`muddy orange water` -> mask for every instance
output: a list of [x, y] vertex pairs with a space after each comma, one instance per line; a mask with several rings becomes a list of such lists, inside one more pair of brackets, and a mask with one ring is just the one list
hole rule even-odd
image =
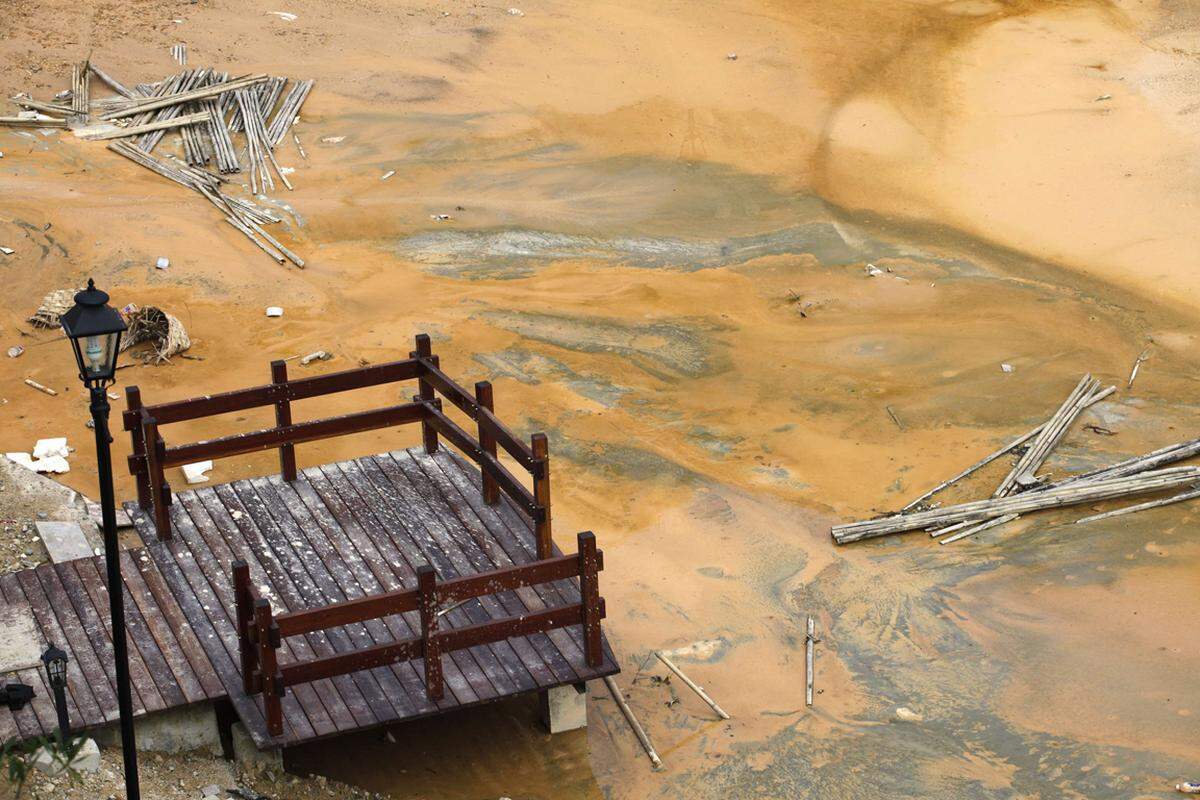
[[[525, 700], [370, 735], [289, 753], [291, 764], [408, 798], [721, 797], [1154, 798], [1200, 769], [1197, 512], [1186, 505], [1079, 526], [1074, 513], [1042, 514], [944, 548], [920, 534], [836, 549], [828, 526], [896, 507], [1046, 418], [1085, 371], [1121, 387], [1075, 428], [1046, 467], [1059, 475], [1195, 436], [1200, 228], [1200, 10], [1185, 2], [891, 2], [605, 2], [391, 3], [326, 0], [119, 4], [6, 1], [0, 89], [48, 98], [68, 84], [70, 63], [86, 56], [130, 84], [171, 73], [170, 44], [187, 42], [191, 64], [317, 79], [296, 131], [309, 157], [280, 148], [296, 190], [272, 192], [287, 244], [309, 260], [305, 271], [274, 265], [195, 196], [93, 144], [59, 133], [0, 131], [0, 246], [5, 290], [0, 335], [27, 353], [0, 362], [4, 450], [28, 450], [38, 437], [66, 434], [77, 448], [66, 483], [94, 493], [86, 413], [64, 343], [24, 322], [46, 292], [94, 277], [118, 302], [161, 305], [186, 323], [197, 359], [122, 370], [117, 392], [137, 383], [150, 403], [266, 381], [269, 360], [328, 349], [336, 359], [292, 372], [310, 374], [406, 355], [415, 332], [429, 331], [445, 367], [463, 381], [492, 380], [500, 415], [521, 431], [551, 434], [557, 535], [595, 529], [606, 551], [607, 630], [625, 669], [620, 679], [667, 765], [654, 773], [604, 690], [592, 691], [587, 732], [545, 737]], [[415, 443], [410, 430], [302, 446], [304, 463]], [[660, 648], [685, 648], [675, 659], [734, 715], [721, 723], [652, 658]], [[816, 705], [804, 707], [804, 623], [818, 619]], [[176, 441], [267, 424], [264, 415], [168, 429]], [[217, 463], [219, 482], [275, 468], [267, 455]], [[383, 401], [382, 393], [304, 404], [301, 418]], [[985, 497], [1004, 472], [998, 463], [944, 498]], [[53, 399], [21, 385], [26, 376], [61, 390]], [[1148, 355], [1131, 390], [1125, 384], [1135, 358]]]

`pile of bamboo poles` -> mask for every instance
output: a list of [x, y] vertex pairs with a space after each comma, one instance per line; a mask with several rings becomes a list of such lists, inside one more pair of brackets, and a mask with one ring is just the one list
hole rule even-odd
[[[1178, 443], [1098, 469], [1073, 475], [1053, 483], [1041, 480], [1034, 474], [1063, 439], [1082, 411], [1110, 395], [1116, 387], [1101, 388], [1099, 382], [1086, 374], [1050, 419], [912, 501], [894, 515], [832, 527], [831, 534], [839, 545], [907, 531], [925, 530], [945, 545], [1008, 523], [1029, 512], [1184, 488], [1179, 494], [1081, 518], [1080, 523], [1132, 513], [1200, 497], [1200, 467], [1164, 467], [1200, 455], [1200, 438]], [[1028, 442], [1027, 446], [990, 498], [939, 508], [928, 501], [936, 494]]]
[[[201, 194], [222, 212], [222, 218], [280, 263], [288, 261], [302, 268], [305, 262], [261, 227], [281, 220], [255, 204], [233, 198], [220, 187], [227, 182], [221, 176], [248, 171], [251, 192], [256, 195], [275, 189], [275, 177], [289, 190], [294, 189], [286, 174], [292, 170], [280, 166], [274, 150], [285, 140], [315, 82], [261, 74], [233, 77], [210, 67], [187, 69], [154, 82], [128, 87], [89, 61], [72, 65], [71, 89], [51, 102], [40, 102], [23, 94], [11, 99], [25, 110], [15, 117], [0, 117], [0, 124], [27, 127], [72, 127], [82, 139], [117, 140], [110, 149], [152, 171]], [[182, 160], [157, 158], [153, 153], [169, 131], [177, 131]], [[93, 75], [116, 96], [91, 99], [90, 79]], [[187, 64], [186, 45], [173, 45], [171, 54], [182, 67]], [[239, 147], [232, 135], [242, 133], [243, 142]], [[293, 133], [298, 153], [307, 158]]]

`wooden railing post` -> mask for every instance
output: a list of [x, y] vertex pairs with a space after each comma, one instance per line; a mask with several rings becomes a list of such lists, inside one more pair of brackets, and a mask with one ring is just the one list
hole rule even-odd
[[[422, 419], [422, 433], [425, 452], [430, 455], [438, 450], [438, 435], [436, 430], [429, 420]], [[419, 358], [433, 360], [436, 365], [436, 360], [432, 353], [430, 337], [426, 334], [419, 334], [415, 337], [416, 347], [413, 356]], [[435, 391], [433, 385], [421, 376], [418, 380], [418, 399], [423, 402], [433, 402]]]
[[431, 565], [425, 564], [417, 568], [418, 588], [420, 594], [419, 607], [427, 695], [430, 700], [441, 700], [444, 695], [444, 686], [441, 659], [440, 642], [437, 634], [438, 622], [437, 612], [436, 573]]
[[[281, 360], [271, 361], [271, 372], [272, 382], [275, 386], [280, 387], [281, 396], [275, 401], [276, 423], [277, 427], [286, 427], [292, 425], [292, 418], [289, 399], [286, 393], [286, 386], [288, 382], [286, 361]], [[286, 482], [294, 482], [297, 476], [294, 444], [288, 443], [280, 446], [279, 451], [281, 475]]]
[[534, 433], [531, 438], [531, 448], [536, 463], [533, 476], [534, 494], [537, 505], [537, 514], [535, 520], [536, 553], [539, 560], [551, 557], [553, 553], [550, 500], [550, 469], [547, 436], [543, 433]]
[[254, 644], [255, 637], [252, 633], [255, 623], [255, 610], [250, 585], [250, 575], [247, 563], [241, 560], [233, 562], [232, 573], [240, 662], [243, 679], [243, 688], [246, 694], [253, 694], [260, 690], [261, 680], [258, 674], [258, 663], [257, 650]]
[[279, 670], [276, 650], [280, 643], [279, 630], [273, 619], [270, 602], [263, 597], [255, 601], [254, 608], [255, 626], [258, 643], [261, 683], [267, 727], [269, 734], [276, 737], [282, 735], [282, 714], [281, 699], [284, 691], [282, 675]]
[[132, 461], [139, 507], [144, 510], [149, 509], [151, 501], [150, 483], [146, 458], [146, 448], [141, 411], [143, 406], [138, 386], [129, 386], [126, 390], [127, 409], [133, 413], [133, 418], [137, 421], [130, 430], [132, 446]]
[[[494, 413], [494, 401], [492, 385], [487, 381], [480, 381], [475, 384], [474, 388], [476, 401], [480, 408]], [[481, 412], [478, 416], [478, 436], [481, 449], [493, 457], [497, 456], [497, 443], [485, 426], [484, 416]], [[486, 504], [492, 505], [498, 501], [498, 485], [487, 469], [481, 466], [482, 482], [482, 494]]]
[[157, 423], [152, 417], [143, 416], [143, 434], [146, 441], [147, 465], [150, 499], [155, 530], [159, 540], [168, 540], [172, 538], [169, 513], [169, 491], [161, 461], [165, 455], [165, 443], [159, 434]]
[[599, 666], [602, 660], [602, 646], [600, 612], [600, 599], [598, 583], [598, 561], [595, 535], [591, 531], [579, 533], [577, 537], [584, 647], [585, 660], [588, 666]]

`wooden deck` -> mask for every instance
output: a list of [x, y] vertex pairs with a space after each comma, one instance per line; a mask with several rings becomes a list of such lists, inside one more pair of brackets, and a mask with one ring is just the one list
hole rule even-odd
[[[547, 436], [534, 432], [526, 445], [494, 415], [491, 384], [479, 382], [470, 393], [443, 372], [423, 333], [407, 359], [290, 381], [284, 361], [271, 363], [271, 384], [145, 406], [137, 386], [127, 387], [123, 422], [133, 444], [129, 462], [138, 495], [125, 506], [146, 547], [122, 553], [135, 714], [226, 698], [259, 747], [286, 746], [607, 676], [619, 670], [600, 628], [606, 609], [598, 587], [603, 558], [590, 531], [576, 535], [577, 553], [564, 557], [551, 537], [550, 461]], [[88, 558], [0, 577], [4, 603], [29, 603], [45, 640], [57, 643], [71, 654], [69, 707], [76, 727], [92, 727], [117, 717], [102, 558]], [[295, 447], [309, 442], [406, 424], [420, 425], [422, 446], [298, 471]], [[281, 474], [173, 493], [165, 470], [191, 462], [239, 455], [277, 448]], [[418, 392], [410, 402], [323, 419], [293, 422], [293, 405], [313, 397], [414, 380]], [[277, 423], [270, 428], [168, 447], [164, 425], [273, 406]], [[0, 739], [49, 732], [56, 723], [39, 670], [20, 674], [39, 694], [22, 713], [0, 712]], [[528, 474], [529, 487], [500, 460], [500, 454]], [[447, 414], [464, 416], [474, 435]]]
[[[536, 561], [534, 533], [531, 524], [506, 497], [490, 507], [482, 501], [480, 473], [445, 448], [430, 456], [419, 450], [398, 451], [300, 471], [293, 483], [274, 475], [177, 493], [170, 508], [174, 537], [146, 548], [176, 598], [243, 722], [260, 747], [290, 745], [613, 674], [619, 670], [607, 643], [600, 667], [585, 666], [582, 633], [578, 625], [447, 653], [443, 658], [447, 694], [438, 702], [428, 700], [420, 660], [403, 662], [297, 686], [283, 699], [284, 727], [282, 738], [268, 735], [262, 699], [243, 692], [230, 577], [234, 560], [249, 564], [252, 585], [280, 611], [298, 611], [416, 585], [416, 568], [431, 563], [442, 580]], [[408, 613], [285, 639], [280, 652], [280, 664], [344, 653], [419, 635], [418, 616]], [[578, 583], [568, 580], [473, 599], [441, 615], [442, 627], [453, 629], [579, 601]], [[144, 538], [154, 537], [153, 521], [132, 502], [126, 507]]]

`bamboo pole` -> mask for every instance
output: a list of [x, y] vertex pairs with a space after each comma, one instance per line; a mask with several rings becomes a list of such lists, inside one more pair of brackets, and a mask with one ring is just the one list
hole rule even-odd
[[15, 127], [67, 128], [68, 123], [66, 119], [46, 118], [10, 117], [0, 117], [0, 125]]
[[635, 716], [622, 694], [614, 679], [610, 676], [605, 676], [603, 680], [632, 730], [647, 754], [655, 769], [662, 768], [663, 764], [644, 729]]
[[89, 61], [88, 66], [89, 70], [99, 79], [119, 94], [128, 99], [137, 99], [138, 95], [134, 93], [94, 64]]
[[704, 689], [693, 681], [674, 664], [666, 655], [661, 652], [655, 652], [656, 657], [661, 661], [691, 689], [722, 719], [731, 719], [730, 715], [723, 710], [706, 692]]
[[57, 396], [58, 392], [30, 378], [24, 380], [25, 384], [41, 392], [50, 396]]
[[1094, 387], [1094, 379], [1087, 373], [1080, 381], [1048, 421], [1040, 434], [1034, 440], [1030, 447], [1012, 468], [993, 493], [992, 497], [1004, 497], [1010, 495], [1022, 478], [1033, 474], [1060, 439], [1066, 429], [1081, 409], [1080, 403], [1086, 397], [1090, 396]]
[[112, 119], [150, 111], [192, 101], [220, 95], [228, 92], [246, 88], [267, 80], [268, 76], [263, 74], [246, 76], [222, 83], [165, 95], [161, 97], [135, 102], [124, 108], [108, 112], [102, 115], [101, 119]]
[[1002, 525], [1017, 519], [1020, 515], [1014, 513], [998, 517], [979, 524], [975, 525], [943, 539], [939, 540], [939, 545], [945, 545], [977, 534], [985, 530]]
[[1036, 492], [1028, 492], [1005, 498], [990, 498], [916, 513], [892, 515], [887, 517], [835, 526], [830, 532], [837, 543], [844, 544], [884, 535], [947, 525], [970, 520], [980, 521], [1010, 513], [1021, 513], [1055, 507], [1061, 507], [1131, 495], [1161, 491], [1200, 481], [1200, 467], [1173, 467], [1126, 477], [1094, 481]]
[[811, 707], [814, 702], [814, 695], [815, 645], [816, 641], [815, 632], [815, 620], [810, 615], [807, 619], [806, 634], [806, 706]]
[[115, 127], [110, 130], [104, 130], [91, 133], [81, 132], [81, 138], [89, 140], [106, 140], [126, 138], [141, 135], [146, 133], [184, 126], [190, 126], [208, 122], [211, 118], [209, 112], [203, 111], [187, 115], [126, 128]]
[[1075, 525], [1124, 515], [1186, 501], [1200, 496], [1200, 487], [1166, 498], [1142, 503], [1086, 517], [1076, 520]]

